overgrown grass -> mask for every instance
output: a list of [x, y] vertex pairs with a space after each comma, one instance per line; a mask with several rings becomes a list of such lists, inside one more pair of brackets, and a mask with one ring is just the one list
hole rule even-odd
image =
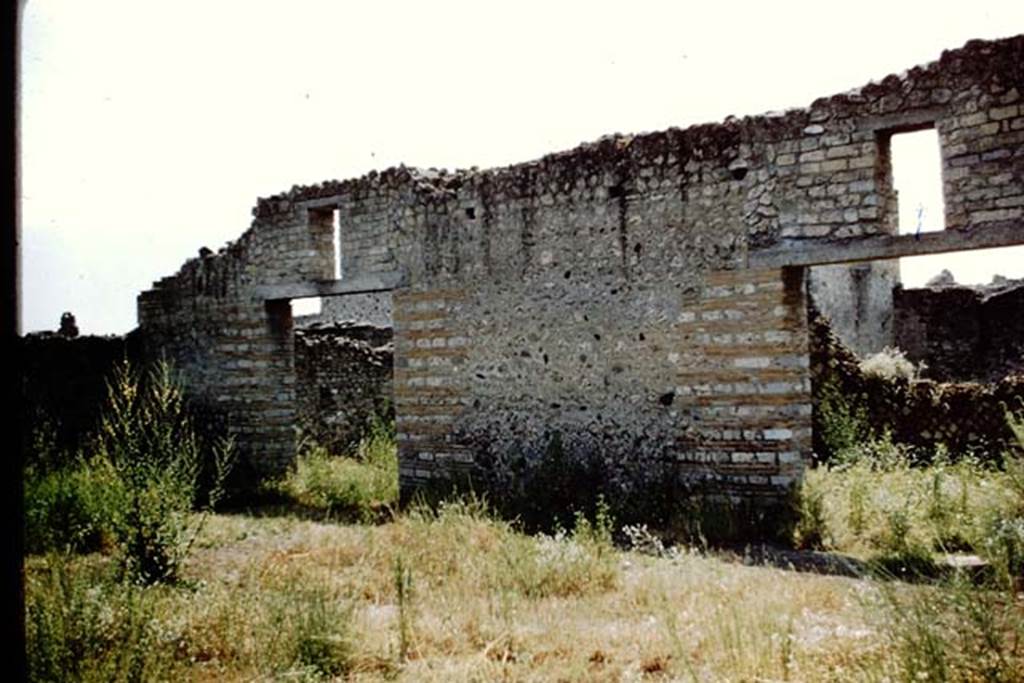
[[847, 461], [831, 466], [824, 465], [807, 472], [803, 492], [805, 507], [800, 533], [818, 538], [823, 547], [883, 561], [902, 558], [911, 564], [917, 559], [924, 563], [934, 553], [971, 552], [997, 559], [991, 541], [994, 525], [1018, 517], [1021, 497], [1014, 485], [1013, 472], [1019, 465], [1015, 459], [1007, 459], [1008, 469], [999, 469], [965, 457], [953, 462], [939, 455], [929, 466], [917, 466], [907, 452], [883, 440], [872, 443], [859, 451], [859, 457], [848, 456]]
[[226, 673], [244, 678], [287, 677], [309, 680], [342, 674], [350, 667], [350, 604], [346, 597], [328, 592], [321, 586], [267, 586], [260, 590], [232, 590], [197, 582], [190, 588], [157, 586], [145, 587], [118, 579], [112, 566], [54, 554], [29, 563], [26, 614], [30, 676], [35, 681], [147, 681], [182, 680], [193, 676], [216, 679]]
[[310, 444], [299, 456], [294, 467], [283, 479], [269, 483], [266, 488], [299, 506], [334, 518], [368, 522], [385, 518], [398, 505], [398, 484], [397, 447], [394, 434], [394, 426], [377, 417], [372, 422], [368, 435], [360, 442], [355, 453], [346, 455], [330, 454], [322, 445]]
[[[126, 504], [102, 476], [119, 480], [109, 461], [83, 461], [76, 468], [45, 472], [33, 499], [66, 502], [41, 504], [37, 530], [53, 522], [61, 535], [41, 540], [35, 548], [65, 547], [79, 554], [36, 554], [27, 560], [28, 655], [33, 680], [402, 680], [417, 681], [528, 680], [605, 681], [652, 679], [691, 680], [1013, 680], [1024, 667], [1024, 611], [1020, 579], [1024, 554], [1024, 460], [1009, 455], [1002, 470], [967, 459], [937, 458], [926, 468], [883, 438], [807, 475], [800, 530], [806, 541], [869, 559], [889, 570], [928, 571], [936, 553], [953, 550], [976, 552], [992, 562], [992, 575], [909, 585], [899, 581], [825, 576], [729, 563], [687, 548], [668, 548], [642, 525], [622, 530], [635, 550], [615, 548], [616, 523], [601, 497], [590, 513], [563, 511], [569, 527], [531, 535], [472, 498], [397, 511], [397, 467], [392, 432], [379, 424], [351, 458], [334, 457], [313, 449], [277, 489], [299, 507], [320, 512], [320, 522], [286, 514], [264, 517], [237, 515], [184, 515], [181, 523], [199, 531], [189, 553], [180, 555], [177, 583], [142, 586], [119, 570], [118, 554], [82, 553], [102, 548], [103, 506]], [[1024, 430], [1024, 416], [1011, 415], [1011, 422]]]
[[197, 501], [200, 473], [209, 466], [211, 477], [207, 507], [212, 509], [231, 466], [233, 450], [230, 440], [218, 439], [206, 445], [193, 427], [181, 384], [168, 363], [160, 362], [142, 371], [126, 361], [116, 366], [108, 382], [108, 394], [96, 432], [89, 441], [87, 452], [69, 456], [52, 452], [53, 440], [44, 433], [37, 434], [32, 445], [45, 451], [29, 458], [25, 474], [26, 538], [29, 552], [57, 551], [78, 552], [107, 548], [116, 550], [122, 570], [134, 581], [148, 583], [173, 580], [202, 519], [190, 515]]
[[571, 531], [532, 537], [489, 515], [483, 505], [463, 502], [412, 510], [380, 525], [342, 525], [283, 517], [213, 516], [183, 569], [184, 584], [143, 588], [116, 580], [109, 561], [97, 556], [29, 558], [30, 657], [37, 680], [130, 680], [120, 671], [137, 671], [141, 680], [397, 680], [420, 681], [520, 680], [610, 681], [643, 679], [702, 680], [915, 680], [914, 675], [944, 665], [948, 680], [1005, 680], [1023, 664], [1017, 624], [1021, 608], [1002, 592], [969, 586], [922, 586], [806, 574], [726, 562], [681, 548], [656, 558], [613, 548], [605, 521], [580, 519]]
[[[30, 660], [39, 680], [101, 680], [117, 671], [137, 671], [141, 680], [404, 680], [415, 681], [526, 680], [612, 681], [651, 678], [698, 680], [912, 680], [930, 651], [941, 648], [949, 672], [969, 671], [966, 653], [982, 651], [1006, 673], [1024, 664], [1012, 620], [1021, 608], [1003, 592], [966, 586], [959, 595], [950, 588], [812, 575], [729, 563], [685, 549], [665, 550], [654, 557], [614, 548], [610, 539], [612, 520], [578, 518], [572, 529], [548, 535], [526, 535], [472, 501], [413, 508], [377, 525], [322, 523], [287, 516], [213, 515], [182, 568], [182, 583], [143, 588], [117, 580], [114, 563], [100, 555], [28, 558]], [[952, 628], [970, 617], [972, 630]], [[918, 620], [908, 609], [923, 609]]]
[[1020, 680], [1024, 665], [1024, 612], [1020, 594], [991, 583], [978, 584], [975, 578], [961, 571], [935, 584], [909, 587], [903, 584], [881, 583], [864, 604], [878, 629], [892, 641], [892, 656], [882, 669], [890, 679], [913, 681], [990, 681], [1011, 683]]

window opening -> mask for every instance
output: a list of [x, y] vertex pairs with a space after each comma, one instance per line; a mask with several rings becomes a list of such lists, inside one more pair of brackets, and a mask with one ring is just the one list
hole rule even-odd
[[341, 243], [340, 220], [340, 210], [336, 208], [332, 211], [332, 225], [333, 245], [334, 267], [334, 279], [342, 279]]
[[945, 220], [941, 167], [940, 146], [937, 132], [933, 127], [912, 132], [893, 134], [890, 141], [893, 186], [897, 200], [899, 234], [917, 234], [944, 230]]
[[322, 308], [322, 299], [319, 297], [309, 297], [291, 300], [291, 308], [293, 318], [303, 316], [320, 315]]

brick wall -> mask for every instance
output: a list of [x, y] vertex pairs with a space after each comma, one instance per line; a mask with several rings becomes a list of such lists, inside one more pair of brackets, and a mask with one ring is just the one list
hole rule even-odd
[[226, 409], [256, 462], [279, 468], [294, 453], [294, 370], [287, 305], [264, 303], [263, 286], [330, 279], [334, 264], [327, 217], [339, 212], [342, 281], [397, 271], [403, 283], [394, 293], [395, 383], [403, 490], [470, 471], [495, 477], [516, 461], [542, 459], [554, 440], [574, 457], [603, 460], [611, 477], [642, 483], [647, 464], [671, 462], [682, 477], [700, 478], [732, 496], [779, 495], [795, 479], [810, 450], [803, 270], [748, 270], [748, 262], [763, 253], [799, 253], [810, 245], [837, 255], [874, 236], [894, 235], [897, 215], [889, 161], [889, 138], [899, 132], [935, 125], [942, 143], [948, 226], [972, 232], [1017, 225], [1024, 188], [1020, 95], [1024, 82], [1024, 36], [1001, 41], [971, 43], [923, 67], [790, 111], [635, 136], [617, 135], [520, 165], [484, 171], [424, 171], [401, 167], [342, 182], [332, 181], [258, 200], [251, 229], [223, 253], [192, 261], [140, 297], [140, 324], [156, 348], [183, 358], [201, 391]]

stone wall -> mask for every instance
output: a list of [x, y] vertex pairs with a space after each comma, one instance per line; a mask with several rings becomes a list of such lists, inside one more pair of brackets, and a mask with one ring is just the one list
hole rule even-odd
[[334, 453], [350, 453], [367, 432], [375, 416], [387, 422], [394, 417], [392, 377], [393, 353], [392, 330], [388, 327], [349, 323], [314, 326], [295, 331], [296, 409], [300, 438], [324, 446]]
[[1024, 372], [1024, 282], [1013, 282], [987, 287], [950, 286], [916, 289], [897, 289], [894, 293], [894, 312], [896, 320], [896, 344], [914, 363], [925, 363], [924, 376], [941, 381], [997, 381], [1008, 374]]
[[[897, 217], [889, 159], [889, 138], [898, 132], [935, 125], [942, 143], [947, 213], [948, 240], [1024, 240], [1018, 226], [1024, 206], [1023, 36], [996, 42], [973, 42], [933, 63], [854, 91], [815, 101], [809, 108], [641, 135], [617, 135], [514, 167], [450, 172], [396, 168], [343, 182], [329, 182], [258, 200], [251, 229], [224, 251], [192, 261], [139, 297], [140, 325], [153, 347], [181, 359], [205, 399], [223, 408], [254, 464], [270, 471], [284, 466], [294, 454], [295, 381], [289, 297], [394, 290], [395, 389], [402, 491], [464, 475], [486, 480], [507, 479], [512, 463], [541, 464], [554, 441], [573, 459], [605, 462], [625, 486], [644, 486], [644, 472], [668, 469], [680, 483], [699, 482], [717, 493], [765, 500], [785, 494], [811, 453], [811, 414], [804, 269], [795, 266], [856, 259], [863, 246], [908, 248], [894, 238]], [[333, 281], [332, 213], [337, 210], [341, 229], [341, 280]]]
[[55, 438], [55, 445], [70, 452], [85, 444], [85, 439], [97, 429], [102, 407], [107, 400], [107, 382], [116, 364], [125, 360], [136, 361], [138, 356], [138, 339], [136, 335], [122, 336], [82, 336], [71, 338], [51, 333], [33, 333], [19, 339], [17, 367], [26, 419], [23, 425], [23, 438], [31, 439], [33, 430], [37, 428], [48, 431]]
[[390, 292], [377, 292], [375, 293], [357, 294], [345, 296], [328, 297], [323, 299], [320, 319], [325, 322], [334, 321], [353, 321], [370, 324], [379, 327], [392, 327], [392, 302]]
[[858, 420], [877, 438], [888, 434], [894, 442], [918, 448], [920, 457], [929, 458], [942, 446], [955, 458], [969, 453], [988, 461], [996, 461], [1017, 442], [1006, 421], [1006, 410], [1024, 406], [1024, 374], [1008, 374], [990, 383], [966, 382], [944, 382], [884, 377], [865, 373], [860, 369], [858, 359], [835, 334], [826, 318], [812, 314], [811, 323], [812, 375], [814, 399], [815, 453], [824, 460], [834, 455], [822, 436], [828, 429], [823, 422], [836, 413], [836, 401], [841, 404], [841, 413]]
[[818, 310], [829, 318], [833, 330], [848, 348], [863, 357], [894, 345], [893, 290], [900, 283], [899, 260], [886, 260], [844, 265], [825, 265], [809, 268], [809, 294]]

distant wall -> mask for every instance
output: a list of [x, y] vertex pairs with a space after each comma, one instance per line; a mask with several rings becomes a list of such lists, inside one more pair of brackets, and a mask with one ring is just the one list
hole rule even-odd
[[953, 458], [970, 452], [986, 460], [995, 460], [1016, 441], [1005, 419], [1005, 410], [1024, 405], [1024, 374], [1010, 375], [991, 383], [963, 382], [939, 382], [932, 380], [889, 379], [863, 373], [854, 354], [834, 334], [826, 318], [814, 314], [811, 324], [811, 353], [814, 390], [815, 452], [820, 456], [827, 456], [828, 449], [822, 438], [828, 411], [822, 411], [823, 403], [838, 395], [852, 415], [861, 414], [877, 437], [888, 433], [894, 442], [922, 448], [931, 455], [941, 446], [947, 448]]
[[339, 454], [350, 453], [367, 432], [375, 415], [386, 422], [394, 417], [392, 373], [393, 369], [392, 332], [390, 328], [365, 325], [326, 325], [295, 331], [296, 404], [297, 422], [301, 437]]
[[1002, 288], [978, 288], [955, 286], [939, 288], [897, 289], [894, 293], [894, 306], [897, 346], [915, 363], [925, 363], [924, 376], [941, 381], [995, 381], [1012, 372], [1024, 372], [1024, 282]]
[[365, 323], [379, 327], [392, 327], [392, 297], [390, 292], [371, 293], [343, 296], [327, 297], [323, 299], [320, 320], [327, 322], [335, 321], [339, 322], [350, 321], [361, 323]]
[[84, 439], [95, 430], [107, 397], [107, 381], [116, 364], [124, 360], [138, 360], [138, 336], [80, 336], [71, 339], [48, 333], [34, 333], [19, 339], [19, 358], [16, 364], [25, 406], [25, 437], [30, 439], [33, 428], [52, 428], [58, 446], [72, 451], [84, 443]]
[[810, 268], [809, 283], [809, 294], [819, 311], [828, 317], [834, 331], [846, 346], [861, 356], [868, 356], [894, 344], [893, 289], [899, 282], [899, 260], [887, 260], [844, 265], [823, 265]]

